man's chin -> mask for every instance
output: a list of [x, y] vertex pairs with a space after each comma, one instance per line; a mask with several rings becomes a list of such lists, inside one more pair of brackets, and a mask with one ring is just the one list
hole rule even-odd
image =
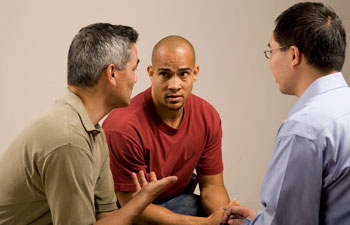
[[174, 111], [178, 111], [182, 109], [184, 104], [168, 104], [167, 106], [168, 110]]
[[282, 94], [289, 95], [294, 95], [296, 94], [291, 91], [292, 90], [281, 89], [280, 87], [280, 91]]
[[113, 106], [115, 107], [113, 108], [119, 108], [128, 107], [130, 103], [130, 100], [123, 102], [119, 102]]

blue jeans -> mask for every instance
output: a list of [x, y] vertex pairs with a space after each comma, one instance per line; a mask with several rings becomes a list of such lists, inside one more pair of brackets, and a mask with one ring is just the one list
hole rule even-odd
[[184, 193], [179, 195], [178, 195], [168, 200], [161, 203], [154, 202], [154, 204], [164, 207], [176, 213], [181, 214], [193, 216], [206, 217], [207, 215], [203, 209], [201, 203], [200, 196], [199, 196], [195, 194]]

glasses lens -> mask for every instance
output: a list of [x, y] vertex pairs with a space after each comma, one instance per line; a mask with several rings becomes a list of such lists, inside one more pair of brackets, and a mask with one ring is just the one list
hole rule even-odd
[[268, 55], [268, 59], [271, 59], [272, 53], [272, 51], [268, 51], [267, 53]]
[[267, 50], [265, 50], [264, 53], [266, 58], [269, 59], [271, 58], [271, 51]]

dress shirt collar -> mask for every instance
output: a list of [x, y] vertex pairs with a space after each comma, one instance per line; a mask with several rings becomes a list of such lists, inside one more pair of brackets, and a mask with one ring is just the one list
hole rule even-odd
[[289, 118], [301, 109], [302, 109], [307, 102], [314, 97], [321, 94], [329, 91], [335, 89], [348, 86], [341, 72], [337, 72], [337, 73], [330, 74], [325, 76], [323, 76], [314, 81], [304, 92], [297, 102], [293, 107], [288, 114], [288, 118]]

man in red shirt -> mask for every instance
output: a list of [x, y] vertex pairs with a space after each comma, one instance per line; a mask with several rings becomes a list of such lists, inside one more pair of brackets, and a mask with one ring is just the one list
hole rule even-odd
[[150, 204], [166, 185], [176, 181], [176, 177], [168, 177], [157, 180], [156, 176], [152, 171], [147, 181], [142, 170], [139, 175], [140, 184], [135, 173], [130, 174], [135, 186], [135, 196], [122, 209], [117, 210], [112, 174], [109, 168], [109, 152], [104, 133], [98, 122], [115, 107], [126, 107], [129, 103], [133, 87], [137, 79], [135, 72], [138, 62], [136, 43], [139, 34], [132, 27], [105, 23], [95, 23], [82, 28], [74, 38], [69, 48], [68, 55], [68, 70], [67, 77], [68, 85], [65, 96], [56, 101], [54, 105], [22, 131], [0, 158], [0, 225], [22, 224], [105, 225], [131, 225], [136, 217]]
[[[115, 189], [120, 205], [124, 206], [130, 199], [135, 190], [129, 174], [143, 169], [147, 177], [150, 171], [154, 171], [159, 178], [173, 175], [178, 177], [178, 181], [174, 184], [167, 187], [151, 205], [147, 207], [138, 219], [137, 224], [219, 224], [223, 211], [222, 207], [229, 203], [229, 198], [223, 182], [223, 166], [221, 148], [222, 131], [220, 117], [212, 105], [191, 93], [193, 85], [198, 76], [199, 66], [195, 64], [195, 52], [191, 43], [182, 37], [176, 36], [168, 36], [158, 42], [154, 47], [152, 54], [152, 66], [148, 66], [147, 70], [152, 83], [151, 87], [133, 98], [129, 107], [115, 110], [106, 118], [103, 125], [110, 150], [111, 167], [114, 178]], [[193, 172], [196, 168], [200, 190], [200, 196], [187, 192], [185, 188], [189, 185]]]

